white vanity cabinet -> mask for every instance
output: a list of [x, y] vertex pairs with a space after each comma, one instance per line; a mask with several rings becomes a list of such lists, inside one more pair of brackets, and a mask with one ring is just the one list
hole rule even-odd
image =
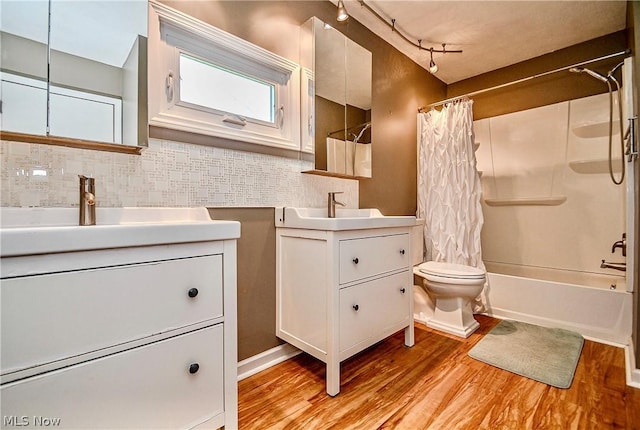
[[327, 369], [326, 375], [327, 393], [333, 396], [340, 392], [340, 362], [398, 331], [404, 329], [406, 346], [414, 345], [410, 227], [332, 231], [285, 228], [277, 228], [277, 336], [326, 363]]
[[161, 428], [237, 428], [236, 239], [240, 232], [239, 223], [221, 221], [219, 226], [227, 231], [217, 240], [139, 246], [35, 255], [2, 256], [1, 305], [2, 428], [54, 426], [60, 428], [156, 429]]

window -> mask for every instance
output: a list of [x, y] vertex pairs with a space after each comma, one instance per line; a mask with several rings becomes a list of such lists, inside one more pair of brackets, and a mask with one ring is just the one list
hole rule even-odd
[[180, 53], [180, 99], [184, 102], [246, 117], [270, 123], [275, 123], [275, 84], [262, 81], [247, 75], [222, 68], [202, 60]]
[[151, 52], [156, 52], [160, 55], [150, 55], [150, 77], [149, 81], [150, 119], [151, 125], [209, 135], [240, 141], [300, 151], [300, 122], [299, 118], [300, 90], [300, 73], [298, 65], [250, 43], [159, 3], [151, 2], [150, 23], [156, 20], [160, 25], [150, 25], [149, 43]]

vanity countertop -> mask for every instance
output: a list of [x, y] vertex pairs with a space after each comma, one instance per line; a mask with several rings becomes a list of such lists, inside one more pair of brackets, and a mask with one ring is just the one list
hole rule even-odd
[[206, 208], [96, 208], [97, 225], [89, 226], [77, 226], [78, 208], [0, 208], [0, 257], [7, 257], [116, 248], [198, 242], [240, 238], [240, 223], [236, 221], [211, 220]]

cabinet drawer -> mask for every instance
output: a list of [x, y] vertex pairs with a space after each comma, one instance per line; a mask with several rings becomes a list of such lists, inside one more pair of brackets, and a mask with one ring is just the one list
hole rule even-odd
[[399, 234], [340, 241], [339, 250], [340, 265], [339, 282], [343, 284], [395, 270], [410, 267], [410, 241], [409, 234]]
[[[2, 373], [11, 372], [90, 352], [222, 316], [222, 255], [212, 255], [142, 264], [2, 280], [0, 284], [1, 302], [1, 324]], [[188, 291], [197, 288], [197, 295], [190, 297]]]
[[340, 305], [340, 320], [339, 329], [340, 337], [339, 348], [341, 353], [353, 347], [348, 356], [380, 340], [408, 324], [410, 320], [411, 275], [408, 271], [349, 287], [340, 290], [339, 297]]
[[[30, 426], [37, 427], [36, 419], [43, 417], [53, 420], [60, 420], [57, 428], [137, 428], [189, 428], [223, 412], [223, 324], [213, 326], [163, 341], [8, 384], [3, 385], [1, 390], [3, 415], [7, 417], [26, 418]], [[190, 373], [195, 369], [194, 362], [200, 366], [195, 373]]]

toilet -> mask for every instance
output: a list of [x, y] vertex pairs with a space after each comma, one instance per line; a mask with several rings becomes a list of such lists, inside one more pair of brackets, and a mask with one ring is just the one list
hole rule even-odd
[[477, 268], [459, 264], [429, 261], [420, 264], [414, 268], [414, 274], [424, 279], [424, 286], [428, 294], [435, 299], [435, 307], [432, 317], [427, 320], [426, 325], [431, 328], [461, 337], [466, 338], [478, 328], [479, 324], [474, 318], [471, 304], [474, 299], [480, 295], [484, 287], [486, 275], [484, 271]]
[[423, 280], [422, 285], [414, 285], [414, 307], [416, 320], [425, 322], [428, 327], [454, 335], [465, 338], [471, 334], [480, 326], [473, 316], [472, 303], [481, 293], [484, 287], [486, 279], [486, 274], [483, 270], [465, 265], [432, 261], [422, 262], [423, 249], [422, 230], [423, 221], [419, 220], [412, 232], [413, 260], [414, 268], [413, 273]]

